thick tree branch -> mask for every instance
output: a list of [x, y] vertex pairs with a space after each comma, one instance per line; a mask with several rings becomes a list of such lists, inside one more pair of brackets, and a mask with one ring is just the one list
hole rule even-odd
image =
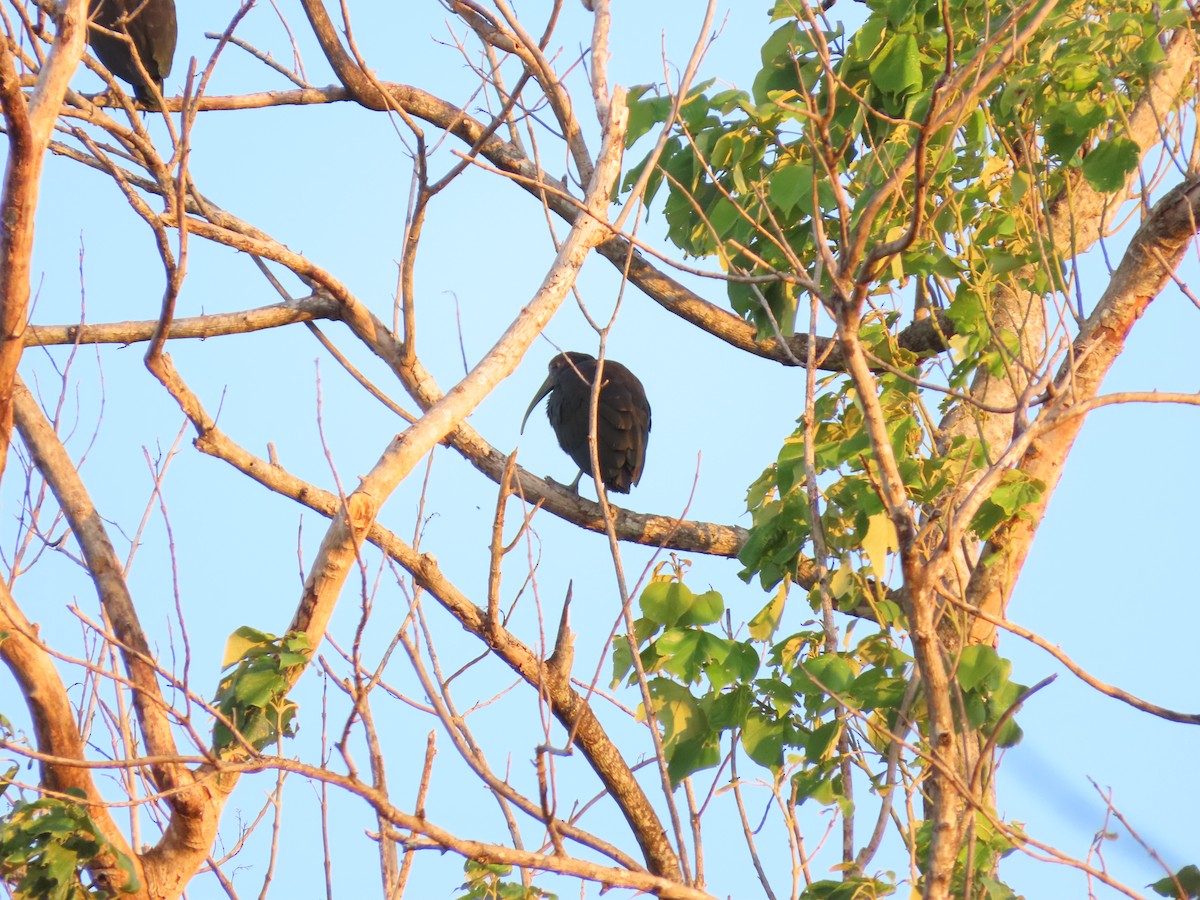
[[72, 76], [84, 52], [87, 23], [87, 0], [66, 0], [57, 7], [57, 33], [49, 54], [40, 72], [31, 98], [21, 91], [12, 45], [6, 37], [0, 46], [0, 104], [10, 141], [0, 203], [0, 397], [0, 477], [6, 465], [12, 430], [14, 380], [23, 348], [23, 333], [27, 318], [36, 210], [45, 155]]
[[[182, 762], [173, 762], [178, 756], [157, 677], [153, 656], [142, 631], [119, 562], [99, 517], [66, 451], [31, 394], [18, 378], [14, 399], [16, 425], [35, 465], [50, 485], [79, 542], [102, 603], [117, 636], [119, 650], [125, 662], [143, 738], [155, 762], [150, 768], [157, 786], [173, 809], [168, 827], [160, 842], [138, 860], [145, 876], [142, 882], [150, 897], [175, 897], [181, 892], [207, 854], [216, 833], [220, 810], [233, 783], [194, 775]], [[74, 755], [69, 747], [52, 750], [58, 755], [84, 759], [82, 745]], [[201, 768], [201, 775], [211, 774], [206, 766]]]
[[323, 0], [302, 0], [302, 6], [324, 54], [338, 79], [357, 103], [371, 110], [382, 111], [390, 108], [387, 98], [382, 96], [373, 77], [362, 70], [342, 45], [340, 37], [324, 6]]
[[[547, 697], [552, 710], [568, 733], [575, 734], [575, 742], [626, 816], [649, 862], [661, 858], [672, 851], [657, 816], [629, 767], [586, 701], [570, 687], [569, 676], [546, 678], [554, 672], [535, 653], [505, 630], [489, 624], [486, 610], [476, 606], [444, 577], [433, 557], [419, 553], [376, 522], [371, 522], [364, 538], [397, 561], [469, 631], [485, 642], [506, 664]], [[221, 459], [269, 489], [293, 499], [332, 519], [345, 509], [340, 497], [295, 477], [281, 467], [258, 458], [228, 439], [188, 392], [176, 395], [199, 433], [195, 443], [197, 449]]]
[[[443, 398], [431, 376], [415, 359], [411, 364], [401, 363], [399, 347], [384, 324], [355, 301], [337, 302], [320, 294], [290, 303], [244, 311], [180, 319], [171, 323], [169, 339], [204, 338], [242, 333], [321, 318], [344, 321], [364, 343], [394, 370], [423, 409], [430, 409]], [[687, 520], [614, 508], [619, 540], [718, 556], [736, 557], [749, 533], [737, 526]], [[106, 343], [130, 344], [149, 340], [158, 324], [156, 319], [103, 324], [30, 326], [25, 337], [27, 345]], [[598, 533], [605, 529], [600, 506], [559, 485], [540, 478], [522, 469], [518, 474], [519, 492], [531, 503], [540, 503], [548, 512]], [[507, 458], [463, 421], [444, 440], [484, 474], [499, 484]]]
[[[322, 319], [341, 319], [341, 305], [328, 297], [315, 295], [286, 304], [280, 304], [235, 312], [211, 314], [172, 320], [167, 339], [200, 339], [259, 331], [285, 325]], [[150, 340], [159, 320], [133, 320], [121, 322], [94, 324], [28, 326], [24, 335], [25, 347], [38, 346], [102, 344], [131, 344]]]
[[[36, 628], [19, 609], [5, 581], [0, 578], [0, 630], [5, 636], [0, 642], [0, 657], [11, 671], [29, 710], [39, 751], [51, 757], [68, 760], [85, 759], [85, 749], [67, 692], [53, 660], [40, 643]], [[43, 759], [40, 763], [41, 785], [56, 793], [78, 792], [84, 797], [90, 815], [100, 832], [116, 848], [139, 864], [99, 793], [88, 769], [52, 763]], [[113, 854], [105, 853], [94, 861], [93, 874], [105, 884], [118, 889], [125, 883], [126, 875]]]
[[[1036, 502], [1025, 509], [1023, 515], [995, 532], [985, 550], [986, 565], [977, 566], [967, 589], [967, 600], [993, 617], [1002, 616], [1041, 519], [1063, 472], [1069, 452], [1086, 418], [1071, 414], [1072, 407], [1097, 397], [1102, 381], [1123, 349], [1129, 332], [1153, 299], [1160, 293], [1196, 237], [1200, 218], [1200, 179], [1194, 179], [1173, 189], [1156, 205], [1134, 237], [1107, 288], [1075, 340], [1071, 360], [1059, 371], [1052, 390], [1057, 400], [1034, 424], [1039, 430], [1046, 429], [1021, 460], [1019, 469], [1047, 486]], [[989, 640], [995, 626], [981, 619], [976, 628], [976, 639]]]
[[[18, 376], [14, 392], [14, 409], [16, 426], [35, 466], [52, 490], [81, 548], [101, 603], [112, 624], [133, 690], [133, 697], [146, 747], [151, 755], [165, 758], [178, 754], [158, 681], [152, 652], [139, 622], [122, 567], [99, 514], [96, 510], [72, 460], [36, 401]], [[191, 784], [191, 775], [185, 767], [163, 764], [152, 769], [158, 790], [171, 793], [172, 803], [184, 802], [186, 793], [179, 790]]]
[[[631, 283], [663, 308], [736, 348], [791, 367], [808, 358], [808, 334], [793, 334], [782, 343], [775, 337], [759, 338], [753, 325], [723, 307], [702, 298], [646, 259], [627, 237], [610, 233], [596, 250], [628, 276]], [[529, 193], [546, 202], [551, 210], [572, 225], [580, 213], [580, 204], [570, 194], [565, 184], [541, 171], [518, 147], [490, 133], [489, 127], [452, 104], [412, 86], [393, 83], [380, 83], [389, 93], [392, 101], [407, 113], [448, 131], [472, 148], [478, 146], [480, 155]], [[197, 104], [200, 111], [249, 109], [283, 105], [308, 105], [355, 101], [355, 95], [346, 88], [330, 87], [234, 96], [205, 96]], [[936, 325], [930, 320], [915, 321], [896, 336], [901, 347], [924, 358], [944, 351], [946, 338], [954, 335], [954, 325], [944, 316], [940, 316]], [[833, 338], [817, 337], [815, 353], [819, 368], [826, 371], [846, 371], [841, 348]], [[68, 148], [55, 145], [55, 152], [70, 152]], [[180, 101], [167, 100], [168, 109]], [[151, 182], [140, 186], [153, 191]]]
[[[1006, 285], [992, 296], [996, 324], [1021, 336], [1021, 357], [1008, 378], [994, 376], [982, 369], [970, 389], [976, 403], [958, 403], [940, 424], [939, 441], [944, 448], [959, 437], [983, 444], [994, 461], [1013, 438], [1016, 413], [989, 413], [986, 409], [1020, 409], [1022, 415], [1028, 399], [1023, 397], [1034, 375], [1046, 362], [1040, 358], [1046, 332], [1044, 301], [1019, 286], [1033, 283], [1036, 273], [1031, 265], [1010, 274]], [[1089, 185], [1078, 168], [1066, 171], [1067, 186], [1047, 204], [1046, 239], [1050, 247], [1078, 256], [1093, 246], [1120, 205], [1118, 196], [1101, 193]], [[1194, 36], [1185, 29], [1172, 36], [1164, 59], [1128, 117], [1127, 134], [1144, 152], [1162, 139], [1163, 122], [1193, 78], [1198, 55]], [[957, 577], [964, 585], [976, 577], [974, 559], [961, 558]], [[956, 488], [957, 497], [966, 497], [984, 473], [977, 471]], [[998, 596], [989, 590], [988, 611], [995, 616], [1002, 614]], [[989, 641], [991, 629], [983, 624], [975, 637]], [[1053, 486], [1049, 486], [1044, 499], [1048, 501]], [[1131, 183], [1137, 173], [1129, 173]]]

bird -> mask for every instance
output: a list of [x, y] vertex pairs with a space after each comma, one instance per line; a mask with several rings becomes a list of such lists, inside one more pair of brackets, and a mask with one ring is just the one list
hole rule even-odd
[[[641, 382], [627, 367], [613, 360], [604, 360], [597, 412], [596, 441], [601, 480], [607, 489], [626, 494], [639, 482], [644, 468], [649, 433], [651, 429], [651, 409]], [[530, 404], [522, 421], [521, 432], [534, 408], [548, 394], [547, 414], [560, 446], [581, 470], [570, 487], [575, 492], [583, 474], [593, 474], [588, 441], [592, 384], [599, 364], [593, 356], [579, 352], [563, 352], [551, 359], [548, 366], [549, 374]]]
[[171, 71], [177, 40], [176, 8], [174, 0], [89, 0], [89, 14], [91, 21], [88, 38], [97, 57], [113, 74], [131, 85], [138, 100], [148, 108], [157, 108], [151, 83], [162, 93], [164, 80]]

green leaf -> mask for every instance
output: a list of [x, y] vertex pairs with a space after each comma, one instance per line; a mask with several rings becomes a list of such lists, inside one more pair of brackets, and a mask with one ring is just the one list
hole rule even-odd
[[[105, 854], [130, 875], [119, 888], [127, 893], [139, 890], [131, 860], [102, 836], [82, 803], [55, 798], [44, 798], [31, 802], [15, 801], [10, 811], [0, 819], [0, 877], [7, 881], [13, 896], [24, 899], [69, 900], [99, 899], [108, 895], [85, 886], [79, 875], [98, 856]], [[74, 796], [77, 791], [70, 789], [66, 792]]]
[[726, 198], [722, 196], [716, 198], [706, 211], [707, 216], [712, 228], [712, 237], [719, 241], [726, 239], [739, 223], [743, 222], [743, 215], [739, 207]]
[[1023, 731], [1013, 718], [1007, 718], [996, 732], [995, 744], [1002, 749], [1016, 746], [1023, 738]]
[[809, 735], [805, 743], [807, 756], [810, 761], [818, 761], [826, 759], [835, 745], [842, 730], [842, 722], [833, 720], [818, 727]]
[[741, 742], [748, 755], [755, 761], [776, 771], [782, 766], [784, 727], [780, 720], [768, 718], [756, 710], [752, 710], [747, 717], [741, 735]]
[[862, 672], [855, 680], [849, 692], [850, 697], [857, 702], [862, 710], [888, 709], [899, 707], [906, 690], [907, 682], [903, 678], [892, 675], [882, 668], [872, 667]]
[[703, 705], [710, 725], [714, 730], [722, 731], [743, 725], [753, 702], [753, 691], [746, 682], [738, 684], [734, 689], [720, 694]]
[[863, 877], [851, 877], [843, 881], [825, 880], [812, 882], [801, 894], [801, 900], [875, 900], [895, 894], [895, 886], [889, 882]]
[[639, 601], [644, 616], [658, 624], [667, 627], [674, 626], [690, 607], [693, 601], [692, 592], [683, 584], [674, 580], [657, 580], [651, 582], [643, 591]]
[[879, 53], [870, 61], [869, 68], [873, 83], [882, 91], [896, 95], [905, 95], [922, 84], [919, 46], [915, 35], [908, 33], [897, 33], [888, 38]]
[[722, 595], [718, 592], [711, 590], [698, 595], [692, 595], [689, 606], [680, 617], [677, 624], [684, 625], [707, 625], [719, 621], [725, 609]]
[[666, 578], [656, 578], [644, 590], [639, 600], [645, 620], [661, 627], [705, 625], [719, 621], [724, 611], [724, 602], [720, 593], [711, 590], [697, 596], [681, 582]]
[[741, 135], [733, 133], [724, 133], [716, 140], [709, 158], [709, 164], [715, 169], [728, 169], [740, 161], [746, 149], [746, 141]]
[[884, 39], [884, 31], [887, 25], [886, 18], [873, 16], [869, 18], [853, 36], [851, 40], [850, 49], [847, 58], [852, 61], [865, 60], [871, 59], [882, 44]]
[[468, 859], [464, 864], [464, 872], [466, 879], [459, 887], [468, 891], [454, 900], [557, 900], [556, 895], [545, 891], [535, 886], [526, 887], [520, 883], [501, 880], [512, 873], [512, 866], [504, 864], [484, 864]]
[[1004, 473], [1000, 483], [992, 492], [988, 499], [981, 504], [971, 523], [971, 528], [979, 537], [987, 539], [998, 527], [1014, 518], [1030, 518], [1026, 508], [1039, 500], [1044, 491], [1044, 483], [1017, 470], [1012, 470]]
[[[724, 660], [723, 667], [730, 679], [725, 683], [743, 682], [750, 681], [757, 675], [761, 662], [758, 651], [750, 643], [734, 642], [729, 642], [728, 653]], [[718, 685], [710, 669], [708, 675], [713, 684], [714, 688], [720, 689], [724, 684]]]
[[629, 90], [627, 102], [629, 110], [628, 125], [625, 139], [627, 148], [632, 146], [643, 136], [669, 116], [673, 101], [672, 96], [652, 96], [642, 99], [653, 86], [649, 85], [642, 85]]
[[[617, 686], [633, 667], [632, 657], [629, 642], [625, 635], [619, 635], [613, 638], [613, 677], [612, 686]], [[642, 645], [657, 633], [660, 626], [648, 618], [640, 617], [634, 621], [634, 633], [638, 646]]]
[[844, 562], [835, 571], [830, 580], [830, 592], [835, 600], [840, 600], [850, 594], [857, 586], [857, 577], [851, 565]]
[[1097, 84], [1099, 73], [1096, 59], [1076, 54], [1056, 60], [1057, 86], [1066, 94], [1084, 93], [1090, 90]]
[[1138, 144], [1128, 137], [1119, 136], [1102, 142], [1085, 157], [1082, 166], [1083, 175], [1094, 189], [1107, 193], [1118, 191], [1124, 186], [1127, 176], [1137, 168], [1141, 152]]
[[692, 774], [703, 769], [715, 767], [721, 760], [720, 744], [717, 735], [710, 733], [694, 739], [678, 742], [668, 754], [668, 775], [673, 786]]
[[1007, 660], [1001, 660], [1002, 666], [1001, 682], [993, 691], [987, 702], [987, 720], [990, 726], [989, 731], [995, 730], [995, 743], [1002, 748], [1010, 747], [1019, 743], [1023, 736], [1023, 731], [1017, 724], [1014, 716], [1009, 716], [997, 730], [995, 726], [1014, 705], [1018, 703], [1027, 686], [1005, 680], [1011, 667]]
[[1032, 478], [1019, 471], [1005, 472], [1005, 476], [989, 497], [990, 501], [1000, 506], [1011, 516], [1020, 514], [1024, 507], [1038, 501], [1044, 490], [1044, 484], [1040, 481]]
[[800, 206], [802, 213], [808, 211], [811, 205], [813, 178], [813, 170], [811, 165], [801, 164], [778, 164], [771, 173], [768, 192], [771, 202], [786, 214]]
[[960, 653], [957, 668], [957, 677], [960, 685], [964, 691], [971, 691], [982, 686], [1002, 669], [1002, 660], [992, 647], [980, 644], [966, 646]]
[[275, 693], [282, 687], [280, 675], [276, 671], [262, 670], [249, 670], [232, 682], [232, 696], [241, 706], [252, 706], [263, 708], [269, 706]]
[[790, 62], [794, 55], [794, 49], [803, 43], [809, 43], [795, 21], [791, 21], [778, 28], [767, 40], [761, 48], [760, 57], [764, 67]]
[[236, 743], [230, 724], [255, 748], [260, 749], [293, 733], [292, 725], [298, 706], [285, 698], [287, 691], [310, 657], [308, 638], [303, 632], [290, 633], [280, 638], [249, 628], [239, 628], [227, 646], [241, 649], [241, 657], [231, 671], [221, 679], [214, 701], [229, 722], [216, 721], [213, 726], [214, 746], [220, 753], [233, 748]]
[[1184, 896], [1188, 898], [1200, 898], [1200, 869], [1195, 865], [1187, 865], [1175, 873], [1173, 877], [1169, 876], [1147, 886], [1160, 895], [1173, 898], [1179, 897], [1179, 888], [1186, 892]]
[[654, 644], [663, 660], [663, 668], [686, 682], [698, 681], [702, 667], [709, 659], [707, 647], [704, 640], [706, 636], [703, 632], [689, 629], [675, 628], [667, 630]]
[[971, 530], [982, 539], [986, 539], [1002, 524], [1010, 518], [1003, 508], [988, 500], [981, 504], [971, 522]]
[[1029, 259], [1023, 255], [1019, 255], [999, 250], [987, 249], [982, 253], [989, 273], [996, 276], [1003, 275], [1020, 268], [1028, 263]]
[[748, 629], [752, 639], [759, 641], [767, 641], [777, 629], [783, 613], [789, 588], [789, 582], [781, 582], [771, 601], [752, 617], [748, 624]]
[[[840, 694], [848, 691], [854, 682], [855, 674], [850, 662], [844, 658], [835, 654], [822, 654], [805, 661], [798, 671], [797, 682], [798, 688], [812, 694], [814, 688], [818, 692]], [[811, 685], [813, 689], [805, 689], [804, 681]]]
[[811, 798], [822, 805], [828, 805], [834, 802], [836, 796], [834, 786], [835, 774], [830, 768], [830, 764], [826, 763], [799, 772], [794, 776], [792, 782], [797, 805], [801, 804]]
[[649, 680], [649, 686], [654, 706], [654, 710], [659, 722], [664, 727], [665, 741], [669, 743], [700, 736], [708, 731], [707, 719], [699, 703], [687, 688], [668, 679], [660, 677]]

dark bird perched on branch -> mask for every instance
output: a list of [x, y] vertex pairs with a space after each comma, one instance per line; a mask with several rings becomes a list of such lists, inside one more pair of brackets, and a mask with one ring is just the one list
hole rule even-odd
[[[622, 364], [605, 359], [598, 402], [596, 438], [601, 480], [609, 490], [628, 494], [631, 487], [639, 482], [644, 466], [651, 421], [651, 411], [642, 383]], [[577, 491], [582, 474], [593, 474], [588, 442], [591, 392], [598, 364], [594, 357], [577, 351], [556, 355], [549, 363], [549, 374], [532, 401], [522, 422], [522, 431], [535, 406], [548, 394], [547, 414], [560, 446], [582, 470], [570, 487]]]
[[162, 93], [164, 80], [171, 71], [177, 38], [176, 10], [174, 0], [89, 0], [89, 14], [92, 24], [89, 30], [89, 40], [98, 58], [113, 74], [131, 85], [138, 100], [150, 108], [156, 107], [151, 82]]

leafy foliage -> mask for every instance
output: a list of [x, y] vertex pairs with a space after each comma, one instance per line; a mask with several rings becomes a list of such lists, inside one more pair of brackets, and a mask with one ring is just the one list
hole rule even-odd
[[[658, 576], [641, 595], [641, 616], [635, 626], [643, 645], [639, 659], [649, 678], [656, 716], [663, 727], [670, 774], [675, 781], [720, 762], [720, 741], [724, 734], [738, 734], [743, 750], [756, 762], [777, 772], [783, 771], [785, 749], [800, 752], [801, 800], [818, 790], [812, 772], [833, 776], [828, 764], [842, 727], [831, 715], [842, 702], [865, 714], [896, 707], [904, 691], [903, 668], [910, 660], [874, 638], [847, 654], [820, 654], [823, 635], [819, 632], [801, 632], [770, 644], [771, 631], [763, 630], [743, 642], [705, 629], [719, 620], [725, 605], [715, 591], [696, 596], [682, 583], [679, 571], [672, 576]], [[614, 681], [621, 681], [633, 667], [627, 646], [618, 641], [614, 654]], [[770, 616], [771, 603], [758, 618], [760, 623]], [[661, 601], [669, 596], [677, 601], [669, 606]]]
[[1008, 747], [1019, 743], [1022, 732], [1008, 712], [1019, 700], [1027, 687], [1010, 681], [1011, 663], [1000, 657], [993, 648], [983, 645], [969, 645], [961, 651], [956, 668], [957, 677], [966, 713], [966, 727], [981, 730], [987, 737], [994, 737], [997, 746]]
[[[669, 575], [659, 571], [640, 597], [641, 616], [636, 620], [640, 662], [648, 677], [656, 718], [662, 728], [669, 773], [674, 782], [719, 764], [735, 740], [747, 757], [779, 778], [789, 778], [791, 802], [849, 809], [842, 763], [850, 753], [861, 761], [873, 757], [880, 784], [894, 740], [903, 740], [906, 720], [919, 722], [925, 714], [910, 689], [911, 657], [900, 648], [897, 638], [884, 628], [842, 651], [829, 650], [823, 630], [800, 631], [774, 640], [774, 627], [787, 592], [781, 591], [753, 620], [748, 641], [711, 631], [724, 614], [724, 601], [715, 591], [696, 594], [683, 583], [680, 565]], [[960, 707], [966, 712], [962, 727], [979, 731], [1003, 747], [1017, 743], [1022, 735], [1010, 712], [1025, 689], [1009, 679], [1011, 664], [988, 646], [967, 646], [954, 666]], [[994, 900], [1015, 896], [991, 874], [990, 865], [1014, 848], [1012, 827], [1000, 831], [982, 814], [976, 824], [975, 855], [963, 852], [961, 865], [972, 859], [977, 870], [972, 884]], [[814, 883], [805, 897], [881, 897], [890, 895], [893, 884], [864, 878]], [[614, 646], [614, 684], [629, 676], [634, 663], [624, 640]]]
[[1194, 865], [1187, 865], [1175, 873], [1149, 885], [1154, 891], [1162, 896], [1187, 900], [1200, 897], [1200, 868]]
[[[1018, 896], [1008, 886], [994, 878], [994, 869], [997, 860], [1013, 852], [1024, 837], [1019, 825], [1011, 822], [1002, 828], [998, 828], [989, 814], [979, 810], [973, 820], [971, 838], [961, 849], [953, 882], [953, 896], [963, 896], [965, 892], [966, 874], [969, 865], [972, 869], [972, 896], [979, 896], [988, 900], [1019, 900]], [[930, 837], [929, 823], [925, 822], [917, 829], [916, 842], [918, 861], [924, 866], [927, 859]]]
[[[8, 883], [16, 900], [101, 900], [115, 895], [99, 885], [85, 883], [83, 874], [87, 866], [99, 857], [111, 857], [128, 875], [120, 889], [131, 893], [140, 889], [131, 860], [119, 851], [100, 833], [82, 803], [48, 797], [29, 802], [15, 801], [12, 808], [0, 821], [0, 876]], [[14, 767], [2, 779], [7, 788], [16, 771]]]
[[238, 750], [243, 740], [257, 751], [293, 733], [293, 722], [298, 706], [286, 697], [296, 675], [306, 664], [311, 653], [306, 634], [292, 633], [279, 638], [243, 625], [227, 641], [223, 668], [227, 671], [219, 683], [214, 703], [226, 719], [214, 722], [214, 748], [222, 755]]
[[[1188, 26], [1190, 12], [1181, 2], [1086, 0], [1036, 12], [999, 0], [956, 2], [869, 0], [866, 22], [851, 35], [784, 0], [771, 11], [777, 28], [762, 48], [762, 67], [750, 91], [691, 89], [648, 184], [661, 203], [669, 240], [689, 256], [716, 259], [726, 274], [729, 304], [767, 339], [791, 336], [804, 294], [835, 320], [854, 298], [856, 336], [874, 370], [874, 396], [865, 398], [862, 381], [840, 373], [818, 382], [812, 405], [746, 495], [753, 528], [739, 555], [744, 580], [755, 579], [774, 596], [749, 622], [747, 638], [719, 630], [722, 598], [691, 593], [677, 575], [645, 589], [635, 636], [676, 781], [739, 750], [791, 786], [791, 799], [850, 810], [844, 765], [869, 759], [875, 786], [890, 752], [912, 732], [910, 763], [928, 774], [929, 709], [915, 684], [899, 559], [899, 515], [884, 502], [882, 455], [895, 462], [893, 481], [931, 545], [946, 535], [978, 546], [1032, 515], [1047, 485], [1023, 471], [996, 464], [1002, 450], [983, 429], [941, 430], [949, 414], [975, 415], [962, 397], [981, 382], [1008, 380], [1040, 353], [1040, 366], [1055, 366], [1042, 347], [1023, 347], [1004, 296], [1068, 296], [1070, 248], [1055, 247], [1045, 228], [1050, 202], [1085, 185], [1102, 194], [1124, 189], [1144, 152], [1121, 128], [1163, 57], [1164, 31]], [[1023, 735], [1013, 714], [1025, 690], [992, 646], [973, 644], [966, 631], [953, 636], [952, 615], [942, 620], [955, 728], [984, 749], [1013, 746]], [[958, 861], [955, 890], [1000, 900], [1015, 896], [996, 876], [996, 863], [1021, 842], [1021, 827], [980, 809]], [[876, 631], [838, 644], [824, 626], [779, 636], [790, 584], [813, 585], [807, 598], [814, 613], [849, 612], [875, 623]], [[630, 94], [630, 147], [669, 116], [674, 98], [645, 87]], [[889, 888], [848, 873], [845, 881], [813, 884], [806, 896], [883, 896]], [[903, 341], [903, 322], [928, 317], [942, 340], [940, 358]], [[633, 665], [629, 648], [617, 646], [614, 675], [621, 680]], [[994, 465], [988, 493], [967, 496], [978, 475]], [[884, 434], [867, 430], [867, 407], [880, 412]], [[1002, 37], [1028, 26], [1030, 37], [1015, 47]], [[626, 188], [639, 178], [648, 160], [628, 173]], [[918, 857], [929, 837], [917, 829]]]
[[[842, 608], [852, 608], [860, 602], [889, 603], [877, 584], [888, 574], [891, 555], [897, 548], [894, 534], [877, 490], [878, 472], [853, 386], [841, 376], [824, 381], [824, 391], [816, 399], [813, 459], [825, 502], [821, 524], [828, 556], [826, 563], [835, 574], [834, 591]], [[774, 464], [748, 489], [747, 501], [755, 529], [739, 555], [746, 580], [757, 574], [764, 588], [772, 588], [784, 578], [794, 577], [798, 553], [813, 554], [805, 473], [805, 432], [802, 424], [785, 442]], [[913, 382], [897, 374], [880, 377], [880, 403], [886, 416], [890, 442], [900, 461], [905, 488], [914, 500], [932, 509], [950, 483], [967, 469], [969, 449], [962, 441], [938, 451], [928, 428], [929, 415]], [[878, 337], [883, 344], [878, 351], [898, 361], [907, 357], [902, 350], [889, 344], [885, 330], [868, 328], [867, 337]], [[894, 604], [880, 610], [885, 621], [895, 621]]]
[[502, 880], [512, 874], [512, 866], [504, 864], [489, 864], [467, 859], [464, 865], [465, 881], [460, 887], [467, 892], [460, 895], [454, 900], [557, 900], [557, 895], [542, 890], [533, 886], [527, 888], [521, 884]]
[[843, 881], [823, 880], [814, 882], [806, 887], [801, 896], [802, 900], [871, 900], [891, 896], [895, 893], [895, 885], [890, 882], [871, 878], [851, 877]]
[[[876, 275], [881, 294], [913, 278], [945, 277], [952, 305], [984, 306], [996, 276], [1024, 265], [1041, 268], [1030, 273], [1045, 289], [1057, 278], [1058, 262], [1038, 237], [1038, 206], [1077, 172], [1101, 192], [1117, 191], [1139, 162], [1139, 148], [1110, 127], [1125, 114], [1163, 55], [1159, 34], [1188, 20], [1183, 3], [1078, 2], [1046, 21], [1003, 74], [982, 85], [978, 105], [951, 125], [921, 136], [921, 121], [960, 86], [945, 74], [988, 72], [1003, 43], [997, 36], [1014, 6], [1003, 0], [973, 0], [943, 7], [932, 0], [900, 4], [878, 0], [861, 29], [848, 38], [839, 28], [813, 29], [797, 7], [777, 2], [772, 17], [781, 23], [762, 48], [763, 67], [749, 92], [696, 88], [681, 105], [679, 126], [661, 159], [650, 192], [668, 186], [663, 209], [670, 240], [691, 256], [718, 258], [730, 275], [730, 305], [757, 325], [761, 334], [792, 333], [798, 288], [823, 249], [894, 240], [919, 212], [932, 226]], [[645, 87], [630, 93], [630, 145], [667, 117], [672, 100]], [[915, 191], [912, 172], [882, 212], [872, 204], [883, 185], [896, 176], [898, 163], [919, 147], [928, 161], [925, 192]], [[990, 360], [982, 346], [967, 347], [968, 368]], [[1042, 179], [1035, 192], [1028, 173], [1035, 168]], [[625, 179], [629, 188], [642, 172], [639, 165]], [[815, 280], [828, 289], [831, 272]]]

